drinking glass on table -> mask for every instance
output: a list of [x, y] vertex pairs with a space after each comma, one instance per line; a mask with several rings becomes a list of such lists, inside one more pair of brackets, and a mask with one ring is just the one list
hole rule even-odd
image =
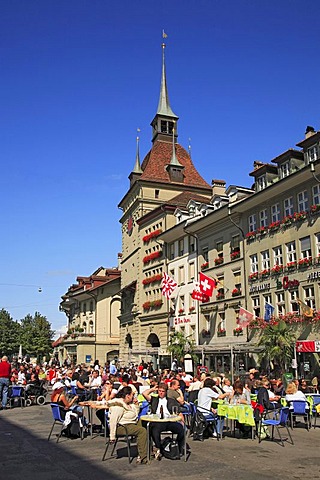
[[178, 406], [173, 406], [172, 409], [172, 414], [175, 416], [179, 415], [178, 414]]

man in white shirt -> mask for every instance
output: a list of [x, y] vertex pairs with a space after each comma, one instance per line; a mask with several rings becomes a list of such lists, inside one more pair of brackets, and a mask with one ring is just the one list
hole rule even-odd
[[198, 397], [198, 409], [203, 415], [209, 419], [212, 418], [216, 420], [217, 428], [217, 432], [214, 432], [214, 437], [218, 434], [222, 434], [223, 426], [223, 419], [218, 418], [216, 414], [216, 410], [212, 408], [212, 400], [220, 399], [224, 399], [230, 395], [229, 393], [218, 394], [217, 392], [213, 390], [215, 385], [215, 381], [210, 378], [205, 378], [204, 385], [202, 389], [200, 389]]

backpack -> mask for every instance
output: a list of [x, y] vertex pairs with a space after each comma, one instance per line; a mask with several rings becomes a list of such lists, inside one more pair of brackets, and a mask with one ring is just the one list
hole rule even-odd
[[190, 431], [190, 435], [192, 435], [194, 440], [204, 441], [204, 434], [207, 427], [207, 422], [205, 416], [198, 410], [197, 409], [191, 420]]
[[161, 443], [161, 452], [164, 457], [168, 459], [175, 460], [179, 460], [180, 458], [180, 454], [178, 442], [169, 437], [165, 437]]

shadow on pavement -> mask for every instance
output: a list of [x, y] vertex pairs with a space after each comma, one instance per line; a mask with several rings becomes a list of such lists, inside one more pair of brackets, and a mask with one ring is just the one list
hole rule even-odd
[[[18, 479], [31, 480], [49, 480], [53, 479], [70, 480], [77, 479], [82, 480], [95, 479], [120, 480], [124, 478], [121, 474], [116, 474], [108, 468], [108, 460], [102, 463], [101, 459], [103, 454], [104, 442], [86, 444], [93, 453], [92, 460], [81, 456], [81, 449], [88, 458], [85, 442], [92, 442], [91, 438], [70, 440], [62, 437], [56, 444], [56, 434], [60, 427], [56, 427], [49, 443], [42, 432], [38, 435], [28, 430], [24, 427], [18, 426], [5, 417], [5, 411], [0, 415], [0, 478], [8, 480]], [[134, 472], [132, 476], [139, 476], [139, 471], [127, 463], [126, 467], [127, 471], [133, 468]], [[53, 422], [49, 423], [47, 435]], [[119, 457], [124, 453], [120, 448]]]

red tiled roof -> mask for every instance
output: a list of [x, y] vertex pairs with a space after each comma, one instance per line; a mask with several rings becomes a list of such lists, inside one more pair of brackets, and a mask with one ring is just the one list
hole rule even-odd
[[195, 202], [204, 203], [206, 204], [210, 202], [210, 198], [209, 196], [207, 197], [200, 195], [194, 193], [189, 191], [186, 191], [179, 194], [170, 200], [166, 202], [168, 204], [178, 206], [187, 206], [190, 200], [194, 200]]
[[[140, 178], [142, 180], [149, 180], [170, 183], [178, 183], [176, 182], [171, 182], [169, 174], [166, 169], [166, 167], [170, 162], [172, 154], [172, 143], [157, 140], [152, 147], [144, 159], [141, 165], [143, 172]], [[179, 162], [185, 167], [183, 171], [184, 177], [183, 185], [206, 188], [211, 189], [210, 185], [203, 179], [194, 166], [190, 157], [186, 150], [180, 145], [176, 143], [176, 156]]]

